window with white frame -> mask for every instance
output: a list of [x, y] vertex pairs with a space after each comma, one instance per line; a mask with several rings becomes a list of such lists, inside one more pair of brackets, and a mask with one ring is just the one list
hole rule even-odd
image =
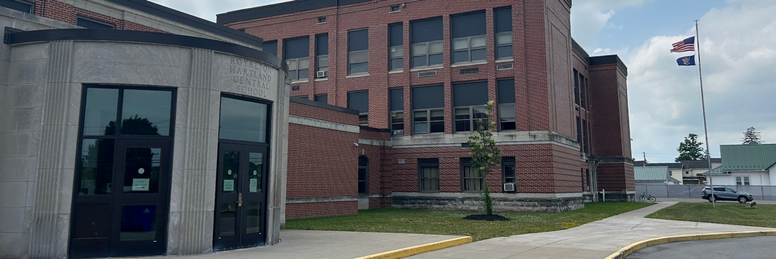
[[328, 69], [329, 65], [328, 58], [328, 34], [320, 34], [316, 36], [316, 78], [323, 78], [327, 77]]
[[509, 183], [516, 184], [516, 166], [515, 157], [502, 157], [501, 161], [502, 167], [503, 181], [505, 184]]
[[389, 24], [389, 71], [401, 71], [403, 68], [404, 59], [403, 61], [403, 38], [402, 23]]
[[391, 129], [392, 135], [404, 135], [404, 115], [403, 100], [404, 88], [393, 88], [389, 89], [389, 93]]
[[286, 39], [283, 46], [284, 50], [283, 57], [287, 62], [289, 69], [289, 78], [293, 81], [307, 80], [309, 77], [309, 37], [305, 36], [291, 39]]
[[433, 86], [412, 87], [413, 126], [413, 134], [444, 133], [444, 92], [443, 85], [435, 85]]
[[477, 11], [475, 12], [460, 14], [451, 16], [452, 28], [452, 63], [462, 63], [486, 60], [486, 36], [485, 11]]
[[736, 179], [736, 185], [750, 185], [750, 177], [748, 176], [737, 176]]
[[360, 30], [348, 31], [348, 75], [359, 74], [365, 74], [369, 72], [369, 55], [368, 50], [369, 46], [368, 41], [368, 29], [358, 29]]
[[460, 158], [461, 174], [461, 190], [464, 192], [479, 192], [482, 188], [483, 178], [480, 174], [478, 168], [473, 165], [471, 158]]
[[347, 92], [348, 97], [347, 102], [348, 108], [360, 111], [359, 112], [359, 126], [368, 126], [368, 122], [369, 100], [368, 91], [360, 91], [356, 92]]
[[435, 66], [443, 64], [443, 36], [442, 17], [436, 17], [422, 20], [411, 21], [411, 40], [412, 44], [411, 49], [411, 54], [412, 58], [411, 63], [412, 68]]
[[501, 79], [497, 80], [498, 106], [498, 122], [500, 131], [512, 130], [516, 130], [516, 116], [515, 95], [514, 78], [508, 78], [506, 79]]
[[512, 28], [512, 12], [511, 5], [507, 7], [499, 8], [494, 9], [494, 15], [495, 39], [496, 47], [495, 56], [496, 60], [503, 59], [509, 59], [513, 57]]
[[436, 157], [432, 159], [418, 159], [418, 165], [419, 173], [418, 177], [419, 181], [419, 192], [439, 192], [439, 161]]
[[475, 131], [478, 126], [478, 121], [483, 121], [487, 124], [487, 117], [485, 105], [488, 101], [488, 92], [487, 81], [477, 82], [455, 83], [453, 85], [453, 96], [455, 132]]

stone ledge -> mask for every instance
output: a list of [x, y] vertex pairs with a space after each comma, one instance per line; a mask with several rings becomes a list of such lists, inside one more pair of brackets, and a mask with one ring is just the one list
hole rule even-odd
[[[503, 211], [518, 212], [559, 212], [584, 209], [584, 198], [580, 197], [556, 198], [498, 198], [494, 197], [493, 200], [494, 211], [503, 212]], [[482, 210], [479, 197], [441, 197], [419, 196], [414, 197], [402, 196], [394, 196], [392, 199], [392, 207], [397, 208], [428, 209], [451, 210]]]

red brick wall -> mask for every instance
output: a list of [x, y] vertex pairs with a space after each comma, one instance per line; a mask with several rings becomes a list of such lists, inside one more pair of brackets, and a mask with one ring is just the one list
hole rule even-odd
[[616, 64], [608, 64], [606, 65], [599, 65], [590, 67], [589, 71], [590, 79], [590, 99], [595, 106], [595, 110], [591, 113], [593, 121], [592, 128], [595, 134], [592, 139], [596, 147], [595, 155], [602, 156], [620, 156], [631, 157], [629, 127], [627, 101], [627, 93], [624, 84], [624, 75], [622, 75]]
[[[358, 134], [349, 132], [321, 128], [291, 123], [289, 127], [289, 145], [287, 191], [287, 198], [349, 196], [357, 196], [357, 184], [358, 157], [361, 151], [352, 144], [358, 142]], [[357, 115], [291, 102], [290, 107], [291, 115], [306, 117], [352, 125], [357, 125], [358, 121]]]
[[358, 203], [355, 201], [345, 201], [341, 202], [331, 202], [309, 203], [298, 203], [286, 204], [286, 219], [292, 219], [311, 218], [332, 216], [351, 215], [356, 215], [358, 210]]
[[75, 7], [69, 4], [56, 0], [29, 0], [35, 3], [35, 14], [44, 17], [72, 24], [76, 24], [78, 16], [89, 18], [114, 25], [116, 29], [123, 30], [145, 31], [156, 32], [166, 32], [161, 30], [132, 22], [115, 18], [102, 14]]
[[598, 187], [599, 191], [604, 189], [612, 191], [621, 191], [625, 190], [630, 191], [635, 191], [635, 182], [633, 165], [625, 163], [615, 163], [611, 164], [598, 164], [597, 171]]
[[[502, 145], [501, 157], [515, 157], [517, 178], [517, 193], [578, 193], [581, 189], [579, 154], [576, 150], [549, 144], [536, 144], [532, 145]], [[457, 147], [438, 147], [434, 148], [399, 148], [393, 149], [392, 174], [394, 192], [418, 192], [418, 169], [417, 158], [438, 158], [440, 165], [440, 192], [461, 192], [462, 186], [461, 180], [460, 159], [470, 157], [468, 149]], [[488, 180], [491, 191], [495, 193], [502, 193], [503, 178], [500, 164], [488, 176]], [[396, 159], [404, 159], [406, 164], [397, 164]]]
[[[328, 94], [329, 104], [346, 107], [348, 91], [369, 90], [369, 126], [376, 128], [389, 128], [387, 88], [401, 87], [405, 89], [405, 112], [410, 110], [410, 86], [441, 84], [445, 85], [445, 133], [453, 133], [452, 111], [452, 82], [484, 80], [489, 81], [489, 98], [495, 100], [496, 78], [514, 77], [516, 86], [517, 122], [518, 130], [559, 130], [563, 134], [573, 136], [574, 127], [568, 119], [551, 129], [550, 122], [550, 103], [548, 92], [547, 46], [545, 13], [548, 6], [544, 1], [527, 0], [469, 1], [454, 1], [432, 0], [411, 2], [399, 12], [389, 13], [389, 6], [407, 2], [395, 0], [377, 1], [333, 7], [232, 23], [227, 25], [261, 37], [267, 41], [278, 40], [278, 56], [283, 57], [283, 39], [306, 36], [310, 39], [309, 57], [311, 72], [315, 67], [315, 35], [325, 33], [329, 34], [329, 58], [330, 68], [328, 78], [324, 80], [294, 83], [300, 89], [291, 93], [295, 96], [307, 96], [311, 99], [318, 94]], [[450, 14], [469, 12], [486, 9], [488, 56], [489, 63], [462, 67], [450, 67]], [[410, 38], [409, 21], [438, 16], [443, 16], [444, 48], [444, 67], [436, 70], [438, 74], [434, 77], [419, 78], [416, 72], [410, 72]], [[493, 8], [512, 5], [513, 25], [514, 68], [509, 70], [496, 70], [494, 60]], [[369, 28], [369, 76], [347, 78], [347, 32], [352, 29]], [[404, 31], [404, 72], [388, 74], [387, 24], [402, 22]], [[479, 68], [480, 73], [461, 75], [460, 69]], [[405, 119], [405, 134], [410, 136], [411, 122]], [[570, 114], [568, 101], [566, 97], [560, 105]], [[555, 10], [562, 1], [548, 0]], [[564, 10], [558, 10], [562, 20], [568, 20], [568, 13], [563, 14]], [[319, 16], [326, 16], [326, 23], [316, 24]], [[556, 73], [560, 77], [569, 78], [568, 73]], [[568, 85], [558, 86], [569, 94]], [[570, 41], [564, 46], [569, 56]]]

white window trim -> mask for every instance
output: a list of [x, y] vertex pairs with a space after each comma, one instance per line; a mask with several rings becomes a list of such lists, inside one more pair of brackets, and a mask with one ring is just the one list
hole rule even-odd
[[[474, 36], [461, 37], [457, 38], [453, 38], [451, 42], [451, 54], [452, 64], [464, 64], [484, 62], [487, 63], [487, 40], [486, 35], [472, 35]], [[461, 52], [464, 50], [455, 50], [453, 46], [453, 42], [462, 39], [467, 39], [467, 47], [466, 51], [468, 52], [468, 60], [455, 62], [454, 60], [454, 56], [456, 52]], [[476, 49], [472, 48], [472, 38], [482, 37], [486, 40], [486, 44], [481, 47]], [[477, 60], [472, 60], [472, 50], [484, 50], [486, 54], [485, 59]]]

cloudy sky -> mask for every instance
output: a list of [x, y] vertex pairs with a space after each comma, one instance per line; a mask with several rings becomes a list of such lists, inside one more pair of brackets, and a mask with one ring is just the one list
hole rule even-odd
[[[672, 162], [678, 154], [676, 149], [685, 136], [694, 132], [703, 138], [703, 124], [697, 67], [677, 67], [675, 60], [692, 52], [670, 53], [671, 44], [695, 34], [694, 21], [698, 18], [700, 27], [700, 40], [711, 152], [713, 157], [719, 157], [719, 144], [739, 144], [746, 128], [753, 126], [761, 133], [761, 139], [767, 143], [776, 143], [776, 45], [776, 1], [762, 0], [574, 0], [572, 10], [572, 34], [576, 41], [592, 55], [618, 54], [628, 67], [629, 105], [633, 156], [640, 160], [644, 151], [649, 162]], [[281, 2], [277, 0], [202, 0], [195, 1], [185, 0], [151, 0], [158, 3], [213, 21], [216, 14], [255, 6]]]

